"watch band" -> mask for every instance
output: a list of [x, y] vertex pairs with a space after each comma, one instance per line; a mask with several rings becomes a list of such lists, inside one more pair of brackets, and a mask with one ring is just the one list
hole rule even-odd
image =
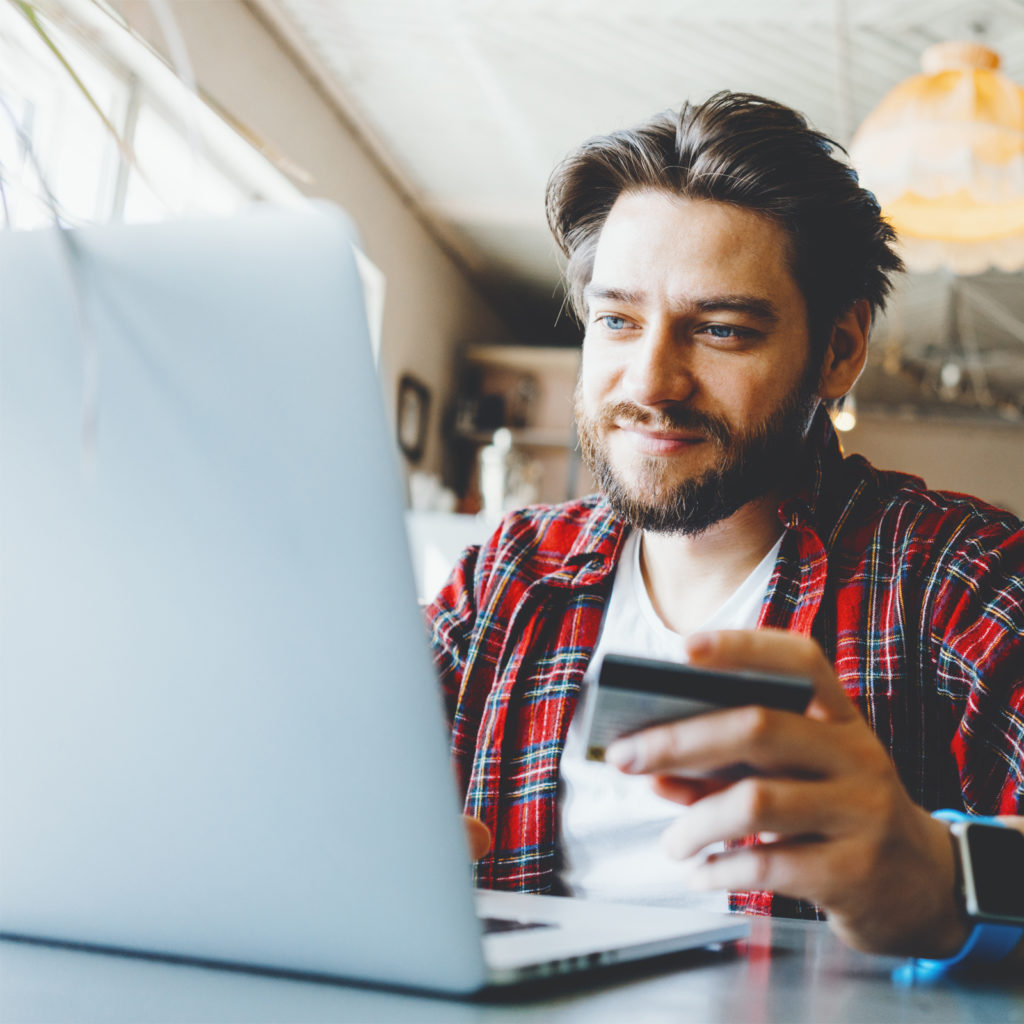
[[[919, 958], [915, 960], [915, 969], [931, 975], [950, 973], [965, 967], [995, 964], [1008, 956], [1024, 936], [1024, 926], [986, 922], [976, 922], [963, 947], [951, 957], [942, 960]], [[952, 823], [963, 822], [1004, 827], [998, 818], [977, 816], [951, 809], [941, 809], [932, 813], [933, 818]]]

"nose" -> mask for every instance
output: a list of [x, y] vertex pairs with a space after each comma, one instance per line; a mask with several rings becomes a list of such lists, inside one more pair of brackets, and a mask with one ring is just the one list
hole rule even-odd
[[621, 380], [626, 397], [641, 406], [653, 407], [686, 402], [696, 389], [687, 346], [676, 337], [668, 323], [651, 322], [626, 356], [628, 362]]

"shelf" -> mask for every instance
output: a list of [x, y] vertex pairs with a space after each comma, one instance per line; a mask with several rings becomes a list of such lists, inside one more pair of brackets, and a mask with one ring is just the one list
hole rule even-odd
[[[549, 428], [528, 428], [509, 428], [514, 446], [525, 448], [543, 448], [570, 449], [574, 447], [575, 437], [571, 431]], [[483, 445], [492, 444], [494, 431], [458, 431], [456, 436]]]
[[466, 350], [465, 357], [468, 362], [478, 365], [509, 369], [521, 372], [563, 372], [575, 375], [579, 367], [581, 352], [578, 347], [555, 347], [499, 345], [473, 345]]
[[458, 423], [453, 439], [460, 442], [457, 460], [463, 471], [459, 489], [471, 495], [477, 487], [479, 453], [492, 442], [496, 427], [481, 429], [474, 424], [505, 419], [528, 425], [509, 428], [514, 449], [523, 455], [538, 473], [540, 501], [550, 503], [577, 496], [580, 460], [572, 416], [574, 390], [580, 367], [581, 351], [579, 347], [472, 344], [462, 351], [462, 366], [470, 371], [463, 379], [464, 394], [460, 398]]

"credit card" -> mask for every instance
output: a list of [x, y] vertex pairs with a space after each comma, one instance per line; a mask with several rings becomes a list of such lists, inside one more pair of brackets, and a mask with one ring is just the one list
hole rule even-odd
[[586, 711], [589, 719], [585, 756], [591, 760], [603, 761], [607, 747], [618, 738], [654, 726], [725, 708], [758, 705], [800, 713], [807, 707], [813, 693], [813, 684], [806, 678], [749, 671], [727, 672], [695, 668], [688, 665], [609, 653], [603, 660], [596, 691]]

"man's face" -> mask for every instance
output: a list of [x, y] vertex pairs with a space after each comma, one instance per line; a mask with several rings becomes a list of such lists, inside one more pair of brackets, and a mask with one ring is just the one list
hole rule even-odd
[[780, 226], [755, 212], [715, 202], [685, 199], [652, 190], [622, 194], [609, 214], [598, 241], [591, 281], [586, 290], [588, 313], [576, 410], [583, 455], [613, 505], [635, 528], [694, 535], [732, 514], [746, 503], [775, 491], [792, 467], [816, 404], [817, 363], [812, 362], [805, 301], [787, 266], [788, 242]]

